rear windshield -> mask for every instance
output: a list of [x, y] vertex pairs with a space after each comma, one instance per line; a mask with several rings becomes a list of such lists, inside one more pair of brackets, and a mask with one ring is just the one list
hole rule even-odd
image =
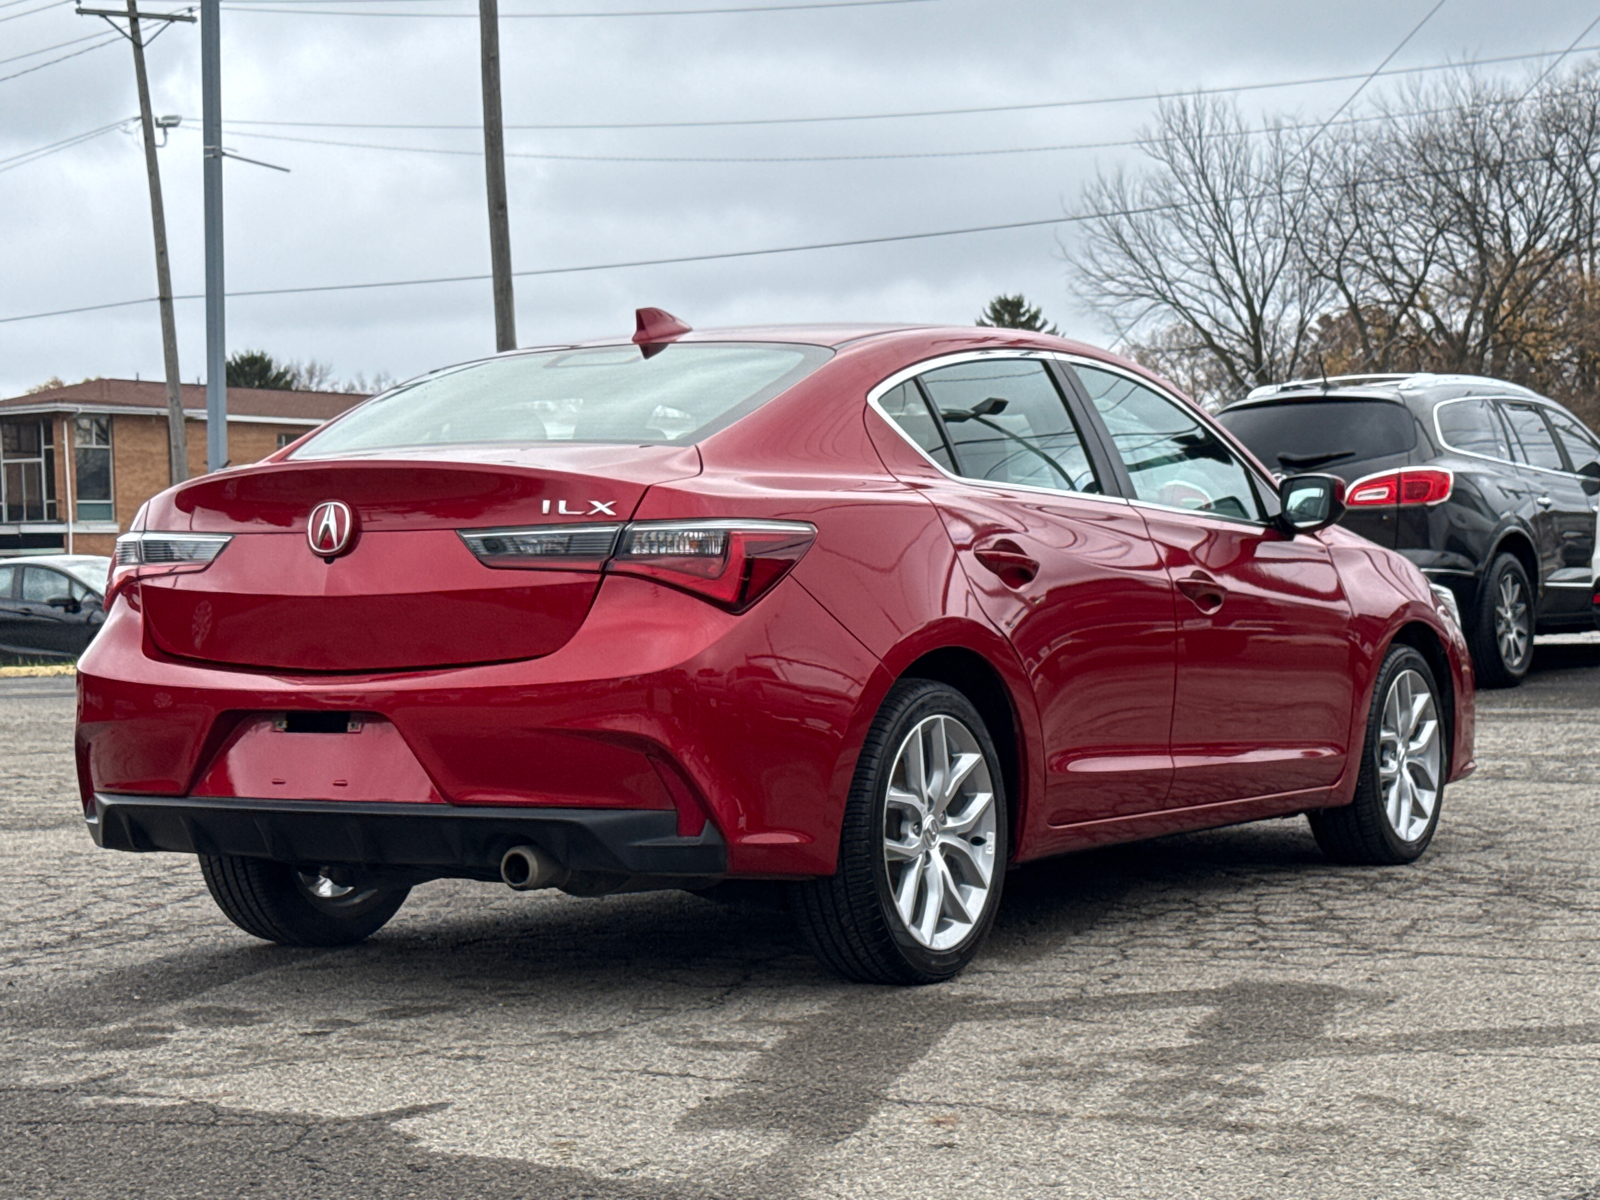
[[1417, 443], [1415, 420], [1407, 407], [1389, 401], [1330, 399], [1249, 406], [1222, 412], [1217, 419], [1268, 466], [1285, 474], [1326, 468], [1409, 452]]
[[654, 348], [648, 357], [636, 346], [547, 351], [486, 360], [432, 374], [375, 398], [319, 432], [290, 456], [295, 459], [404, 447], [555, 441], [643, 444], [689, 444], [724, 427], [797, 382], [832, 356], [828, 349], [804, 345], [698, 343]]

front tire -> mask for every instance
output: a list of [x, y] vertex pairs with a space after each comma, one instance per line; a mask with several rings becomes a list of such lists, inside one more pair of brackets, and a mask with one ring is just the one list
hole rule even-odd
[[1479, 686], [1487, 688], [1513, 687], [1519, 684], [1531, 667], [1535, 627], [1534, 592], [1520, 560], [1505, 552], [1495, 558], [1483, 578], [1472, 619], [1466, 631]]
[[246, 857], [200, 855], [199, 860], [204, 879], [216, 904], [237, 927], [258, 938], [287, 946], [326, 947], [356, 944], [381, 928], [404, 903], [410, 888], [381, 888], [362, 883], [352, 885], [335, 882], [326, 867], [314, 874], [285, 863]]
[[846, 810], [836, 875], [793, 886], [790, 907], [814, 954], [837, 973], [864, 983], [930, 984], [953, 977], [973, 959], [992, 924], [1001, 896], [1009, 842], [1005, 790], [998, 755], [981, 715], [965, 696], [940, 682], [913, 679], [897, 682], [878, 712], [861, 753]]
[[1439, 690], [1428, 662], [1414, 648], [1402, 645], [1393, 647], [1385, 657], [1373, 695], [1356, 794], [1351, 805], [1307, 813], [1318, 845], [1333, 862], [1366, 865], [1397, 865], [1414, 861], [1423, 854], [1437, 829], [1449, 759]]

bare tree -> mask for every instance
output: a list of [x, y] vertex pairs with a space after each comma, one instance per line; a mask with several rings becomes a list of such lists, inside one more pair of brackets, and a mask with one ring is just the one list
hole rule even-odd
[[1310, 329], [1328, 287], [1325, 279], [1308, 270], [1294, 234], [1300, 217], [1300, 200], [1311, 157], [1305, 144], [1280, 122], [1262, 131], [1249, 131], [1236, 106], [1214, 98], [1190, 97], [1162, 103], [1155, 125], [1143, 135], [1148, 168], [1132, 177], [1124, 173], [1102, 175], [1086, 187], [1078, 215], [1085, 217], [1081, 240], [1066, 252], [1079, 294], [1109, 315], [1132, 344], [1174, 325], [1214, 357], [1227, 390], [1236, 392], [1294, 375], [1303, 365]]

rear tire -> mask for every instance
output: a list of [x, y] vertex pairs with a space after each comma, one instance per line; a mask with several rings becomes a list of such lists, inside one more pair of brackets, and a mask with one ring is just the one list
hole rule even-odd
[[1382, 665], [1372, 701], [1355, 798], [1348, 806], [1312, 811], [1307, 816], [1319, 847], [1332, 862], [1362, 865], [1395, 865], [1413, 862], [1425, 852], [1437, 827], [1449, 765], [1449, 750], [1438, 687], [1427, 661], [1412, 647], [1401, 645], [1391, 648]]
[[1519, 560], [1509, 553], [1502, 553], [1494, 559], [1485, 573], [1466, 632], [1479, 687], [1499, 688], [1517, 686], [1527, 673], [1532, 661], [1535, 618], [1534, 593], [1525, 570]]
[[815, 955], [838, 974], [865, 983], [924, 984], [950, 979], [972, 960], [992, 925], [1003, 887], [1008, 846], [1007, 805], [999, 758], [983, 719], [967, 698], [946, 684], [910, 678], [894, 685], [876, 716], [860, 755], [845, 814], [836, 875], [792, 885], [790, 910]]
[[237, 927], [258, 938], [288, 946], [326, 947], [356, 944], [381, 928], [404, 903], [410, 888], [380, 888], [365, 884], [343, 887], [322, 874], [313, 875], [288, 864], [256, 858], [200, 855], [199, 862], [207, 887], [219, 908]]

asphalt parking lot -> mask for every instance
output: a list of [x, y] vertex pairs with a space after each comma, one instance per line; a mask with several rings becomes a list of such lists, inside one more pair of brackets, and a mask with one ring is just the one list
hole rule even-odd
[[953, 985], [905, 991], [837, 983], [800, 950], [781, 915], [670, 893], [588, 900], [442, 881], [419, 889], [387, 929], [352, 951], [288, 951], [252, 942], [215, 912], [191, 859], [96, 852], [81, 826], [71, 771], [71, 680], [0, 680], [0, 1197], [30, 1197], [932, 1197], [1600, 1197], [1600, 821], [1600, 636], [1544, 644], [1525, 687], [1481, 695], [1477, 776], [1448, 792], [1441, 833], [1420, 865], [1377, 870], [1325, 866], [1303, 821], [1279, 821], [1080, 855], [1015, 874], [987, 953]]

